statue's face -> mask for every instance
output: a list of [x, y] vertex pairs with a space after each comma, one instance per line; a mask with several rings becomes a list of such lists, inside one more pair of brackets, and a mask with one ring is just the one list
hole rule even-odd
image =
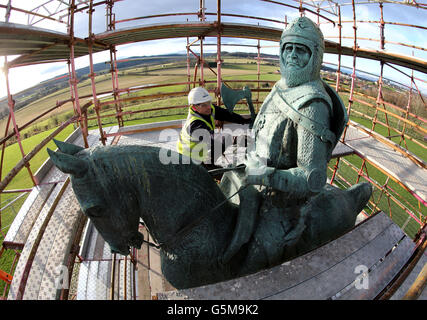
[[295, 43], [289, 42], [284, 44], [281, 54], [281, 70], [282, 76], [286, 82], [286, 86], [290, 87], [294, 87], [313, 80], [312, 77], [312, 64], [309, 63], [312, 57], [312, 53], [310, 49], [306, 46], [299, 43]]
[[311, 56], [310, 49], [304, 45], [296, 43], [286, 43], [283, 49], [282, 56], [285, 63], [285, 68], [291, 70], [291, 69], [295, 70], [299, 70], [305, 67], [309, 61]]

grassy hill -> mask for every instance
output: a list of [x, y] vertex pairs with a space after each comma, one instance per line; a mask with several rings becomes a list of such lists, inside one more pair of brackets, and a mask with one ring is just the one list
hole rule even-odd
[[[187, 55], [164, 55], [149, 57], [131, 57], [118, 62], [119, 84], [121, 88], [170, 82], [182, 82], [187, 81], [186, 64]], [[62, 101], [70, 99], [70, 92], [67, 78], [55, 80], [57, 78], [46, 81], [13, 96], [16, 102], [15, 114], [18, 126], [22, 126], [29, 121], [36, 115], [56, 105], [57, 101]], [[224, 52], [225, 65], [223, 69], [224, 75], [233, 74], [238, 75], [256, 73], [256, 66], [251, 54], [245, 53], [235, 53], [229, 54]], [[112, 83], [109, 64], [99, 63], [94, 66], [96, 74], [95, 80], [97, 92], [111, 91]], [[83, 68], [76, 71], [79, 79], [78, 87], [80, 97], [89, 96], [89, 98], [80, 99], [80, 104], [84, 104], [92, 98], [91, 82], [88, 76], [89, 68]], [[0, 105], [0, 111], [2, 107], [4, 112], [0, 112], [0, 132], [4, 132], [8, 113], [7, 100], [3, 99]], [[72, 103], [68, 102], [41, 120], [49, 118], [51, 119], [72, 110]], [[204, 57], [214, 70], [216, 68], [215, 55], [209, 54]], [[39, 122], [35, 130], [29, 129], [24, 131], [23, 135], [31, 131], [40, 132], [49, 128]], [[267, 61], [263, 64], [274, 67], [269, 72], [275, 71], [274, 63]], [[205, 75], [212, 78], [216, 77], [206, 68]], [[196, 60], [192, 59], [191, 63], [193, 67]], [[273, 58], [270, 56], [265, 54], [265, 58]], [[249, 58], [253, 66], [249, 65]]]
[[[61, 77], [66, 76], [69, 74], [63, 74], [53, 78], [42, 82], [32, 87], [22, 91], [14, 95], [15, 105], [15, 110], [18, 110], [52, 93], [56, 92], [69, 86], [68, 77], [64, 78]], [[185, 55], [163, 55], [161, 56], [135, 57], [131, 57], [122, 60], [117, 63], [118, 70], [123, 70], [140, 66], [146, 66], [172, 62], [174, 61], [187, 59]], [[109, 73], [111, 68], [109, 62], [103, 62], [101, 63], [94, 64], [94, 72], [99, 75]], [[78, 81], [83, 81], [87, 79], [90, 72], [90, 67], [85, 67], [76, 70], [76, 74]], [[7, 97], [0, 100], [0, 118], [4, 117], [7, 113], [8, 109], [7, 103]]]
[[[15, 110], [18, 110], [46, 96], [56, 92], [69, 86], [68, 78], [62, 78], [63, 76], [67, 76], [69, 74], [63, 74], [53, 78], [42, 82], [32, 87], [13, 95], [15, 102]], [[123, 71], [133, 68], [145, 68], [151, 66], [180, 62], [185, 63], [188, 55], [184, 54], [166, 54], [168, 55], [144, 56], [135, 56], [122, 59], [117, 62], [117, 67], [119, 71]], [[98, 75], [109, 74], [111, 67], [109, 62], [103, 62], [101, 63], [94, 64], [94, 72]], [[90, 67], [85, 67], [76, 70], [76, 74], [78, 81], [83, 81], [89, 79]], [[250, 53], [232, 53], [222, 52], [224, 57], [254, 58], [257, 55]], [[3, 97], [0, 101], [0, 119], [7, 115], [8, 110], [7, 97]], [[263, 54], [261, 58], [272, 59], [277, 59], [277, 56]], [[206, 59], [213, 58], [217, 55], [207, 53], [205, 56]], [[194, 58], [192, 55], [190, 58], [194, 62]]]

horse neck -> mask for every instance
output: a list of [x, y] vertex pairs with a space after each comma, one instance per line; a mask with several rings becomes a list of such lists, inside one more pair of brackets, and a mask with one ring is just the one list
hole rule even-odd
[[[168, 202], [164, 200], [161, 194], [154, 196], [152, 194], [148, 202], [146, 196], [138, 197], [141, 204], [141, 209], [140, 216], [152, 238], [158, 243], [165, 243], [174, 237], [178, 232], [181, 229], [185, 226], [196, 220], [199, 215], [197, 212], [189, 210], [185, 210], [185, 201], [182, 202], [183, 206], [179, 207], [173, 206], [167, 206]], [[143, 203], [156, 203], [159, 205], [153, 205], [146, 207], [144, 207]]]
[[[213, 193], [210, 199], [180, 199], [180, 201], [173, 201], [165, 199], [165, 195], [161, 194], [151, 195], [149, 200], [146, 193], [138, 198], [142, 209], [140, 215], [146, 226], [150, 234], [157, 243], [163, 243], [179, 239], [180, 232], [184, 229], [190, 229], [195, 228], [204, 221], [214, 219], [221, 215], [231, 215], [234, 208], [222, 194], [217, 194]], [[223, 225], [217, 224], [217, 228], [227, 228]], [[148, 203], [151, 205], [144, 207], [143, 203]]]
[[[111, 195], [119, 194], [119, 199], [112, 199], [111, 207], [118, 205], [121, 209], [121, 218], [125, 218], [136, 215], [141, 218], [153, 238], [158, 242], [162, 241], [165, 234], [174, 233], [173, 228], [167, 228], [168, 224], [164, 222], [167, 218], [167, 212], [163, 209], [159, 210], [158, 205], [163, 203], [161, 191], [156, 187], [153, 191], [152, 179], [152, 175], [155, 171], [150, 168], [144, 167], [144, 156], [129, 149], [129, 152], [121, 152], [119, 157], [115, 155], [104, 158], [105, 168], [115, 173], [109, 174], [100, 171], [96, 174], [108, 178], [103, 185], [104, 192]], [[126, 151], [126, 147], [120, 149]]]
[[176, 167], [157, 164], [159, 153], [154, 149], [141, 152], [131, 152], [122, 154], [120, 158], [114, 156], [114, 164], [116, 171], [120, 173], [120, 181], [118, 187], [125, 189], [124, 197], [128, 193], [135, 202], [133, 210], [139, 210], [138, 214], [144, 222], [152, 237], [158, 242], [164, 242], [181, 229], [190, 224], [202, 215], [204, 215], [220, 203], [224, 202], [222, 206], [216, 210], [215, 215], [229, 213], [230, 207], [223, 194], [209, 176], [200, 177], [199, 167]]

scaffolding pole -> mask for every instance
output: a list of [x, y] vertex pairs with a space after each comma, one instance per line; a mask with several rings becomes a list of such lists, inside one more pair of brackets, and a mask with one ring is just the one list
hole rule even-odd
[[[122, 115], [122, 106], [120, 102], [117, 101], [120, 99], [120, 94], [118, 77], [117, 58], [117, 54], [116, 56], [117, 51], [115, 45], [110, 45], [110, 59], [112, 87], [115, 106], [116, 112], [116, 117], [119, 127], [124, 127], [124, 121]], [[113, 12], [114, 0], [109, 0], [111, 1], [107, 1], [107, 8], [106, 6], [107, 12], [106, 16], [107, 18], [107, 30], [110, 31], [115, 30], [115, 15]]]
[[88, 12], [89, 16], [89, 30], [88, 47], [89, 53], [90, 73], [91, 85], [93, 98], [93, 102], [96, 115], [97, 119], [98, 128], [100, 133], [100, 140], [103, 145], [107, 144], [106, 143], [106, 138], [103, 131], [102, 126], [102, 122], [100, 116], [100, 108], [99, 104], [100, 102], [97, 96], [96, 90], [95, 77], [93, 61], [93, 49], [94, 35], [92, 31], [92, 21], [94, 9], [93, 8], [93, 0], [91, 0], [90, 3]]
[[222, 80], [222, 66], [221, 45], [221, 35], [222, 31], [221, 18], [221, 0], [217, 0], [217, 26], [218, 30], [217, 39], [217, 64], [217, 86], [215, 91], [217, 99], [217, 106], [221, 106], [221, 89], [220, 91]]
[[74, 57], [75, 59], [74, 50], [75, 41], [74, 34], [74, 20], [75, 0], [72, 0], [69, 10], [69, 16], [70, 24], [69, 28], [70, 44], [70, 65], [71, 75], [70, 80], [72, 93], [73, 103], [76, 112], [79, 117], [78, 121], [80, 125], [84, 142], [85, 149], [89, 147], [87, 138], [88, 134], [86, 110], [83, 114], [80, 105], [78, 89], [78, 81], [75, 68], [75, 62]]
[[[9, 115], [15, 134], [20, 151], [23, 159], [26, 157], [26, 156], [22, 143], [20, 132], [17, 125], [15, 115], [14, 109], [15, 107], [15, 102], [12, 96], [10, 91], [9, 78], [9, 70], [7, 66], [7, 57], [5, 57], [4, 73], [5, 77], [7, 94], [8, 99]], [[25, 163], [25, 167], [26, 167], [29, 175], [34, 186], [36, 186], [38, 183], [31, 170], [29, 161]]]

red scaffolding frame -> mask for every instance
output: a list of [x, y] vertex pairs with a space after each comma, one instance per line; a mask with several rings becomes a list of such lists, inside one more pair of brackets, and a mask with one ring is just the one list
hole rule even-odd
[[[217, 0], [216, 12], [207, 12], [204, 0], [200, 0], [198, 12], [161, 14], [120, 19], [115, 20], [114, 3], [120, 0], [92, 1], [71, 1], [65, 10], [59, 1], [55, 11], [48, 14], [39, 13], [51, 0], [31, 11], [11, 6], [11, 1], [6, 5], [0, 5], [0, 9], [6, 9], [6, 23], [9, 22], [10, 13], [14, 10], [28, 15], [30, 25], [39, 23], [35, 18], [53, 21], [67, 26], [68, 58], [61, 53], [51, 59], [39, 54], [46, 54], [58, 44], [53, 43], [29, 53], [13, 61], [5, 60], [5, 69], [9, 114], [4, 136], [0, 141], [2, 145], [2, 153], [0, 161], [0, 194], [10, 192], [6, 188], [19, 171], [25, 167], [34, 186], [38, 184], [30, 167], [30, 160], [50, 141], [67, 126], [73, 123], [78, 125], [81, 129], [85, 147], [89, 146], [87, 139], [88, 133], [88, 121], [95, 120], [100, 133], [100, 140], [105, 146], [107, 138], [117, 134], [106, 134], [103, 128], [103, 118], [116, 117], [118, 127], [125, 127], [124, 116], [164, 109], [185, 109], [185, 105], [126, 111], [126, 103], [175, 96], [185, 96], [192, 87], [213, 84], [217, 87], [213, 90], [219, 106], [221, 102], [220, 89], [221, 83], [253, 83], [257, 86], [252, 90], [257, 93], [255, 102], [258, 108], [262, 102], [260, 94], [270, 90], [261, 88], [261, 83], [274, 83], [274, 81], [261, 80], [262, 45], [261, 41], [277, 39], [278, 32], [272, 29], [261, 28], [260, 22], [270, 22], [282, 25], [287, 25], [287, 16], [281, 21], [264, 17], [249, 16], [236, 13], [226, 13], [222, 11], [221, 0]], [[366, 2], [354, 0], [345, 4], [332, 1], [313, 1], [293, 0], [295, 5], [269, 0], [260, 0], [268, 4], [298, 11], [301, 16], [307, 13], [317, 16], [317, 24], [330, 23], [336, 26], [338, 43], [328, 42], [326, 51], [335, 53], [337, 57], [337, 69], [333, 80], [336, 89], [339, 93], [348, 95], [347, 111], [350, 116], [354, 114], [371, 120], [372, 126], [366, 133], [393, 148], [424, 169], [426, 163], [408, 151], [407, 141], [413, 142], [425, 150], [426, 144], [408, 133], [409, 128], [421, 135], [427, 136], [426, 120], [410, 111], [413, 100], [418, 97], [426, 107], [425, 101], [417, 83], [425, 81], [414, 76], [414, 70], [427, 72], [427, 62], [416, 58], [390, 54], [384, 51], [386, 44], [395, 44], [412, 48], [416, 50], [427, 51], [424, 47], [396, 42], [386, 40], [384, 31], [387, 25], [395, 25], [418, 29], [427, 30], [424, 26], [384, 20], [383, 6], [390, 3], [411, 6], [427, 10], [427, 4], [411, 1], [378, 1], [380, 20], [367, 21], [357, 19], [356, 8]], [[187, 81], [129, 88], [120, 88], [117, 64], [117, 43], [108, 42], [108, 35], [114, 35], [118, 24], [126, 22], [143, 21], [156, 18], [173, 16], [195, 16], [199, 22], [209, 27], [205, 33], [200, 33], [193, 42], [188, 35], [186, 48], [187, 56]], [[50, 62], [53, 61], [67, 61], [69, 69], [70, 99], [62, 101], [23, 125], [19, 126], [16, 120], [13, 96], [9, 89], [8, 69], [29, 64]], [[425, 209], [427, 203], [409, 188], [362, 155], [356, 153], [361, 159], [362, 163], [360, 167], [356, 167], [343, 157], [338, 157], [330, 168], [332, 185], [338, 180], [348, 185], [352, 185], [340, 172], [340, 167], [347, 166], [357, 174], [357, 182], [362, 178], [372, 183], [380, 193], [376, 199], [372, 198], [370, 202], [372, 214], [379, 206], [382, 198], [387, 196], [388, 210], [392, 217], [391, 201], [408, 214], [408, 219], [413, 219], [421, 228], [426, 224]], [[227, 45], [253, 47], [256, 51], [257, 71], [255, 80], [244, 81], [232, 80], [224, 81], [222, 70], [224, 61], [220, 51]], [[62, 124], [30, 152], [24, 153], [20, 132], [35, 122], [68, 102], [73, 104], [74, 115]], [[269, 31], [267, 38], [253, 32], [248, 38], [256, 39], [257, 45], [223, 43], [223, 38], [230, 35], [226, 30], [227, 24], [223, 22], [223, 17], [257, 20], [259, 30]], [[357, 73], [356, 62], [359, 57], [367, 57], [380, 61], [380, 71], [376, 98], [357, 91]], [[396, 69], [410, 80], [409, 88], [406, 106], [398, 106], [384, 99], [384, 67]], [[93, 59], [93, 53], [108, 49], [110, 53], [111, 91], [97, 93]], [[92, 94], [88, 95], [79, 94], [78, 81], [75, 68], [75, 58], [86, 54], [89, 58], [90, 77]], [[2, 173], [6, 144], [12, 137], [16, 138], [23, 159], [3, 178]], [[106, 15], [106, 33], [101, 35], [92, 32], [94, 7], [105, 5]], [[75, 13], [88, 13], [88, 38], [79, 40], [74, 34]], [[185, 84], [186, 90], [172, 93], [142, 94], [126, 98], [123, 93], [155, 88], [163, 88]], [[368, 23], [378, 25], [379, 39], [358, 36], [357, 24]], [[341, 59], [343, 54], [352, 56], [352, 70], [349, 90], [344, 85]], [[418, 208], [400, 197], [390, 184], [390, 180], [394, 181], [414, 196], [418, 204]], [[216, 71], [205, 62], [204, 48], [209, 45], [216, 45]], [[382, 184], [369, 177], [368, 164], [387, 176], [386, 184]], [[381, 43], [377, 52], [358, 47], [358, 40], [367, 40]], [[354, 108], [355, 103], [374, 109], [374, 116], [370, 118]], [[342, 20], [341, 7], [348, 5], [352, 7], [353, 20]], [[353, 23], [353, 37], [342, 36], [343, 23]], [[374, 133], [378, 124], [387, 128], [388, 137], [381, 137]], [[101, 102], [97, 95], [107, 93], [112, 94], [112, 101]], [[407, 67], [413, 67], [410, 76], [391, 63]], [[342, 45], [342, 39], [353, 39], [353, 46], [349, 48]], [[114, 104], [115, 112], [105, 114], [103, 107]], [[402, 129], [393, 127], [392, 119], [396, 119], [403, 124]], [[206, 36], [216, 38], [216, 44], [205, 43]], [[216, 77], [215, 81], [207, 80], [207, 69]], [[400, 138], [399, 147], [389, 141], [396, 136]], [[82, 97], [92, 97], [91, 101], [81, 106]], [[194, 74], [191, 74], [191, 56], [195, 57]], [[89, 118], [87, 112], [90, 107], [94, 108], [95, 116]], [[19, 256], [19, 250], [16, 250], [15, 260], [12, 265], [11, 274]], [[347, 127], [341, 139], [345, 144]], [[208, 22], [207, 17], [216, 17], [213, 22]], [[199, 46], [199, 54], [191, 48]], [[13, 126], [13, 132], [9, 133], [9, 126]], [[12, 191], [28, 192], [28, 189]], [[373, 0], [365, 3], [372, 6]], [[2, 229], [0, 210], [0, 231]], [[4, 250], [0, 249], [0, 257]], [[62, 21], [67, 16], [67, 22]]]

